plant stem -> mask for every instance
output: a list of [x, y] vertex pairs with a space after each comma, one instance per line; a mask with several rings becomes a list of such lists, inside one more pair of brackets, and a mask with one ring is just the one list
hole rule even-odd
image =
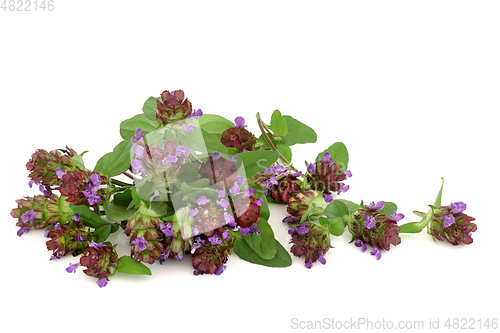
[[285, 165], [286, 166], [291, 168], [294, 172], [298, 172], [299, 171], [295, 168], [293, 166], [278, 150], [274, 145], [268, 135], [265, 124], [263, 122], [260, 116], [260, 112], [256, 114], [258, 125], [264, 138], [269, 146], [272, 150], [278, 153], [280, 158]]
[[111, 178], [110, 181], [111, 183], [115, 185], [128, 187], [132, 187], [133, 185], [128, 183], [122, 182], [122, 181]]

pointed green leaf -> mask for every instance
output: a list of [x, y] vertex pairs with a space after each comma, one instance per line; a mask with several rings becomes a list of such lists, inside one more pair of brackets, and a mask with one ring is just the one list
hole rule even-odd
[[253, 251], [243, 238], [237, 238], [234, 244], [234, 252], [242, 259], [252, 263], [269, 267], [289, 267], [292, 263], [292, 259], [289, 254], [283, 246], [275, 239], [276, 255], [272, 259], [268, 260], [263, 259], [254, 251]]
[[120, 174], [126, 171], [130, 167], [131, 159], [131, 149], [134, 143], [129, 140], [124, 140], [117, 145], [112, 152], [105, 155], [98, 160], [94, 169], [95, 172], [101, 172], [109, 178]]
[[290, 116], [284, 114], [283, 118], [287, 124], [288, 131], [287, 135], [283, 136], [282, 138], [287, 145], [290, 146], [297, 144], [315, 143], [317, 140], [317, 136], [314, 130], [301, 122]]
[[[238, 159], [242, 161], [244, 166], [246, 178], [250, 178], [254, 176], [268, 168], [276, 162], [279, 157], [279, 153], [273, 151], [263, 150], [257, 150], [253, 151], [243, 152], [235, 155]], [[236, 166], [239, 167], [239, 165]]]
[[149, 133], [155, 130], [159, 126], [158, 122], [147, 118], [145, 114], [139, 114], [131, 118], [123, 121], [120, 125], [120, 133], [121, 137], [125, 140], [131, 140], [134, 136], [137, 129], [141, 128], [143, 134]]
[[279, 110], [275, 110], [272, 115], [271, 118], [271, 129], [276, 136], [284, 136], [288, 133], [288, 129], [287, 124], [280, 111]]
[[334, 162], [338, 163], [342, 166], [342, 170], [346, 171], [348, 166], [349, 156], [348, 151], [345, 145], [341, 142], [336, 142], [327, 149], [319, 154], [316, 158], [316, 162], [319, 162], [324, 156], [326, 152], [330, 152], [330, 156], [334, 161]]
[[103, 205], [105, 212], [106, 216], [111, 220], [118, 222], [129, 220], [136, 213], [136, 209], [129, 208], [130, 202], [131, 204], [132, 198], [126, 205], [122, 205], [117, 202], [116, 195], [113, 200], [107, 199], [109, 200], [104, 201]]
[[276, 251], [276, 247], [274, 239], [274, 233], [271, 227], [267, 221], [259, 217], [258, 226], [260, 233], [259, 235], [255, 234], [247, 234], [243, 236], [243, 238], [252, 250], [260, 256], [263, 259], [269, 260], [275, 257]]
[[411, 222], [413, 223], [409, 223], [402, 225], [401, 225], [399, 233], [420, 233], [423, 229], [419, 222]]
[[348, 209], [350, 215], [356, 212], [360, 207], [361, 206], [350, 201], [343, 199], [336, 199], [336, 201], [339, 201], [344, 203]]
[[128, 256], [123, 256], [118, 259], [119, 263], [117, 267], [117, 271], [123, 273], [127, 274], [144, 275], [151, 275], [151, 270], [143, 264], [140, 262], [133, 259], [132, 257]]
[[342, 235], [345, 229], [345, 225], [343, 220], [342, 217], [336, 217], [332, 218], [320, 218], [318, 222], [322, 225], [328, 225], [331, 234], [338, 236]]
[[157, 101], [160, 97], [154, 97], [150, 96], [145, 102], [143, 106], [142, 110], [144, 114], [148, 119], [156, 122]]
[[383, 214], [388, 217], [394, 213], [396, 210], [397, 212], [397, 206], [395, 203], [391, 202], [385, 202], [383, 208], [377, 211], [382, 214]]
[[93, 240], [97, 243], [104, 242], [105, 242], [111, 232], [111, 225], [109, 224], [105, 225], [104, 225], [96, 229], [92, 235]]
[[332, 218], [337, 217], [341, 217], [345, 215], [349, 215], [349, 210], [345, 203], [338, 199], [330, 202], [330, 203], [325, 210], [324, 213], [327, 217]]
[[444, 183], [444, 179], [442, 176], [442, 184], [440, 189], [435, 200], [434, 205], [436, 207], [437, 207], [441, 206], [441, 202], [443, 189]]
[[219, 139], [224, 131], [234, 126], [234, 123], [221, 116], [213, 114], [203, 114], [203, 116], [198, 119], [201, 128], [210, 133]]
[[93, 228], [97, 229], [105, 225], [111, 225], [111, 232], [115, 232], [118, 228], [118, 224], [113, 224], [106, 221], [94, 212], [90, 210], [88, 206], [78, 206], [72, 203], [69, 206], [73, 212], [78, 214], [81, 222], [85, 225]]
[[292, 152], [289, 146], [282, 142], [278, 142], [276, 145], [276, 147], [281, 155], [289, 162], [293, 161], [292, 160]]

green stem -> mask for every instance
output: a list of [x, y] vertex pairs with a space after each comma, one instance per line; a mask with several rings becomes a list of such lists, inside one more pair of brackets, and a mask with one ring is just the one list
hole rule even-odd
[[263, 122], [260, 116], [260, 113], [257, 113], [256, 118], [257, 116], [258, 125], [264, 138], [271, 149], [279, 154], [279, 157], [285, 165], [286, 166], [291, 168], [294, 172], [298, 172], [298, 170], [283, 156], [281, 154], [278, 150], [274, 145], [266, 132], [267, 132], [267, 128]]
[[111, 184], [112, 184], [124, 187], [133, 187], [134, 185], [111, 178], [110, 180]]

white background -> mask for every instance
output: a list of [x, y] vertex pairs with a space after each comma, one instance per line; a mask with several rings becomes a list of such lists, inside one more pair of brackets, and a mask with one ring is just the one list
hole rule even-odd
[[[56, 1], [53, 12], [0, 12], [0, 106], [2, 121], [2, 274], [0, 326], [34, 329], [117, 332], [149, 329], [164, 332], [185, 327], [187, 331], [292, 331], [292, 317], [300, 321], [345, 320], [364, 318], [374, 321], [425, 321], [439, 319], [443, 330], [446, 318], [499, 318], [498, 249], [498, 123], [500, 76], [500, 4], [496, 1], [267, 1], [236, 2], [202, 1]], [[69, 275], [64, 269], [79, 259], [70, 257], [51, 263], [42, 230], [17, 237], [15, 221], [8, 215], [19, 197], [38, 193], [29, 187], [25, 164], [37, 148], [51, 150], [69, 145], [79, 152], [90, 150], [84, 159], [89, 168], [120, 141], [119, 122], [141, 112], [143, 101], [166, 90], [183, 89], [195, 108], [233, 118], [244, 115], [252, 132], [258, 131], [254, 116], [259, 111], [268, 122], [274, 109], [293, 116], [314, 128], [318, 134], [318, 143], [294, 148], [294, 163], [299, 169], [334, 142], [343, 141], [350, 151], [351, 191], [341, 196], [352, 201], [396, 201], [407, 222], [417, 221], [412, 210], [424, 210], [432, 203], [441, 183], [440, 177], [445, 177], [443, 204], [461, 200], [467, 203], [467, 213], [475, 217], [478, 227], [472, 246], [454, 246], [434, 242], [428, 234], [402, 235], [402, 243], [378, 260], [349, 243], [350, 235], [333, 238], [325, 267], [317, 264], [310, 270], [303, 267], [303, 259], [294, 258], [292, 267], [283, 269], [255, 266], [232, 255], [222, 276], [193, 276], [189, 260], [152, 265], [152, 277], [116, 274], [103, 290], [80, 271]], [[281, 223], [286, 209], [272, 206], [271, 222], [278, 240], [289, 249], [287, 231]]]

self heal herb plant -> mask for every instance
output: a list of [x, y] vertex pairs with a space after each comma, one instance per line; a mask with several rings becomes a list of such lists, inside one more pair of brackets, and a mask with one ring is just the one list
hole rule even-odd
[[[399, 225], [404, 216], [394, 203], [381, 201], [356, 204], [338, 197], [351, 190], [348, 182], [353, 173], [348, 169], [349, 153], [341, 141], [319, 151], [314, 161], [306, 162], [302, 171], [292, 165], [292, 147], [297, 144], [311, 144], [317, 141], [315, 130], [294, 118], [275, 109], [266, 125], [259, 112], [256, 117], [260, 133], [256, 135], [248, 130], [247, 119], [239, 115], [233, 121], [216, 114], [204, 114], [201, 109], [195, 109], [182, 90], [165, 91], [158, 97], [151, 97], [145, 102], [141, 113], [120, 123], [121, 141], [108, 153], [101, 157], [93, 168], [86, 167], [82, 154], [68, 147], [49, 151], [37, 149], [26, 164], [30, 187], [36, 185], [42, 194], [18, 199], [10, 215], [17, 219], [18, 237], [32, 230], [44, 230], [51, 261], [70, 255], [79, 258], [64, 268], [69, 274], [81, 270], [103, 288], [116, 273], [151, 275], [148, 265], [162, 264], [167, 260], [191, 260], [194, 275], [221, 275], [229, 266], [232, 253], [251, 263], [271, 267], [287, 267], [293, 264], [291, 254], [304, 259], [304, 266], [309, 269], [317, 263], [326, 264], [333, 237], [342, 235], [347, 227], [352, 236], [352, 243], [364, 252], [368, 249], [378, 261], [384, 253], [402, 242], [400, 234], [420, 232], [424, 227], [435, 240], [445, 241], [455, 245], [472, 243], [472, 234], [477, 228], [472, 217], [465, 214], [466, 203], [454, 202], [447, 206], [441, 206], [442, 187], [435, 202], [427, 213], [415, 212], [422, 221]], [[275, 238], [268, 204], [282, 204], [289, 215], [283, 219], [289, 234], [289, 251]], [[118, 256], [116, 246], [108, 240], [109, 234], [120, 232], [128, 237], [129, 255]]]

